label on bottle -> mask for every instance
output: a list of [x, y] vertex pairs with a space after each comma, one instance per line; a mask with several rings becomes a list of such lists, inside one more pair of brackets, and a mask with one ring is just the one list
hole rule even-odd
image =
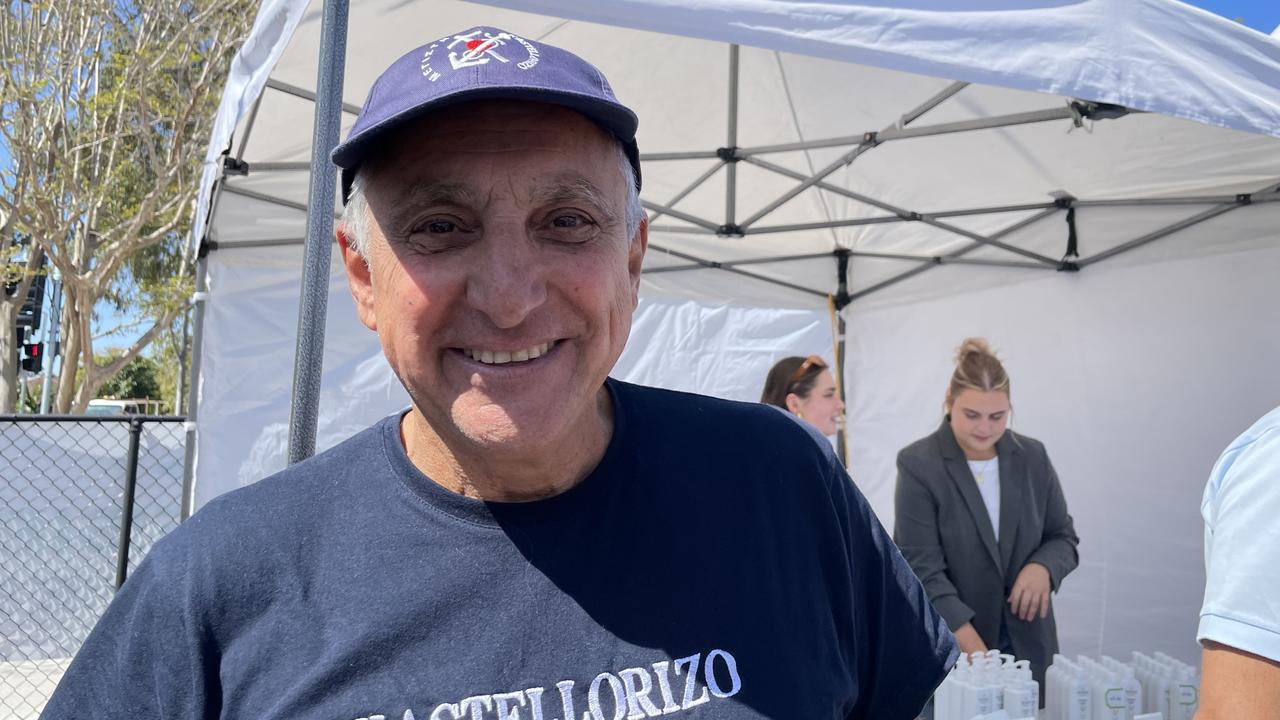
[[976, 698], [977, 700], [976, 706], [979, 714], [987, 714], [996, 711], [995, 702], [995, 694], [991, 688], [983, 688], [978, 691]]
[[1029, 689], [1021, 696], [1019, 705], [1016, 709], [1020, 717], [1025, 718], [1033, 718], [1037, 715], [1038, 709], [1038, 691]]
[[1113, 710], [1118, 709], [1122, 710], [1128, 707], [1123, 688], [1107, 688], [1104, 692], [1105, 707]]
[[1088, 720], [1091, 716], [1091, 692], [1086, 688], [1079, 688], [1073, 694], [1074, 696], [1072, 706], [1075, 712], [1071, 715], [1070, 720]]

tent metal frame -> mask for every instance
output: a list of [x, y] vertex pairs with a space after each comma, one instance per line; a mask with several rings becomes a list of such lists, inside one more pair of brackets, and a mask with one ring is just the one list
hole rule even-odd
[[318, 409], [322, 372], [325, 328], [333, 238], [336, 168], [328, 158], [339, 141], [342, 111], [347, 107], [342, 101], [349, 6], [348, 0], [324, 0], [314, 125], [306, 237], [293, 382], [293, 396], [289, 426], [288, 461], [292, 465], [314, 455], [319, 416]]
[[[1067, 120], [1079, 128], [1084, 122], [1120, 118], [1137, 112], [1118, 106], [1069, 99], [1062, 107], [920, 126], [912, 124], [965, 89], [969, 82], [953, 82], [882, 129], [854, 135], [750, 147], [737, 147], [740, 46], [729, 45], [725, 146], [714, 150], [642, 153], [643, 163], [714, 159], [713, 165], [664, 203], [642, 199], [652, 231], [673, 234], [713, 235], [725, 238], [916, 221], [971, 242], [942, 254], [881, 253], [836, 246], [829, 252], [716, 261], [653, 244], [650, 250], [688, 261], [684, 264], [643, 269], [644, 275], [708, 269], [731, 273], [812, 296], [830, 298], [840, 312], [854, 301], [943, 265], [975, 265], [1037, 271], [1077, 271], [1253, 203], [1280, 201], [1280, 182], [1242, 195], [1095, 200], [1066, 197], [1052, 202], [919, 212], [828, 183], [827, 178], [885, 142]], [[243, 159], [248, 138], [256, 121], [262, 95], [254, 103], [234, 158], [226, 155], [222, 174], [212, 194], [210, 219], [223, 192], [308, 213], [306, 238], [220, 244], [224, 249], [304, 243], [304, 272], [289, 440], [290, 464], [306, 458], [314, 452], [333, 221], [338, 213], [309, 211], [334, 206], [335, 170], [327, 157], [337, 142], [342, 113], [359, 114], [360, 108], [341, 100], [349, 0], [325, 0], [316, 92], [270, 78], [264, 87], [317, 103], [311, 162], [248, 162]], [[1097, 254], [1075, 260], [1055, 259], [1001, 240], [1053, 215], [1076, 208], [1208, 204], [1212, 207]], [[768, 215], [813, 187], [885, 211], [888, 215], [797, 224], [759, 225]], [[737, 165], [740, 161], [797, 181], [796, 185], [742, 221], [737, 220]], [[834, 259], [834, 293], [746, 270], [742, 266], [824, 258]], [[229, 183], [235, 175], [311, 171], [310, 197], [307, 205]], [[726, 173], [723, 223], [681, 211], [676, 206], [722, 170]], [[849, 291], [849, 264], [859, 258], [915, 262], [914, 267], [863, 288]], [[844, 147], [850, 148], [830, 164], [807, 175], [765, 160], [767, 154]], [[946, 222], [943, 218], [1033, 212], [995, 232], [983, 235]], [[837, 370], [842, 373], [845, 340], [844, 315], [837, 311]], [[1018, 259], [966, 259], [972, 251], [989, 246]], [[196, 347], [201, 342], [204, 302], [195, 304]], [[220, 247], [209, 230], [201, 241], [206, 251]], [[199, 263], [197, 287], [205, 287], [207, 262]], [[192, 388], [200, 375], [198, 355], [191, 364]], [[654, 224], [663, 217], [687, 223], [683, 225]], [[190, 420], [194, 432], [196, 401], [192, 394]], [[185, 512], [191, 491], [189, 476], [183, 498]]]

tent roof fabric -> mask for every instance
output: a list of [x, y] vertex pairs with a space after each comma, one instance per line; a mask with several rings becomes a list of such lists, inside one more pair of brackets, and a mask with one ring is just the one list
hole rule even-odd
[[[851, 298], [911, 298], [1081, 267], [1112, 256], [1135, 263], [1274, 243], [1280, 220], [1280, 148], [1280, 40], [1170, 0], [982, 0], [844, 4], [766, 0], [578, 2], [502, 0], [485, 5], [361, 0], [350, 8], [343, 128], [349, 128], [374, 77], [399, 54], [438, 35], [483, 22], [570, 48], [604, 70], [621, 100], [638, 111], [651, 231], [643, 292], [655, 296], [783, 307], [823, 307], [838, 285], [836, 252], [847, 252]], [[221, 250], [245, 243], [300, 241], [304, 234], [307, 196], [320, 0], [266, 0], [228, 83], [207, 159], [203, 207], [213, 206], [209, 236]], [[1069, 208], [1080, 258], [1067, 258]], [[223, 151], [229, 148], [240, 174], [223, 175]], [[736, 88], [736, 111], [730, 111], [730, 87]]]

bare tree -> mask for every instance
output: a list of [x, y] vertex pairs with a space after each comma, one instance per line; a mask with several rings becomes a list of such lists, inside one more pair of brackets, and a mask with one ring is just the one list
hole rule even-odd
[[[0, 328], [15, 328], [18, 313], [40, 271], [42, 252], [32, 248], [28, 238], [24, 243], [20, 234], [14, 232], [9, 217], [0, 211], [0, 291]], [[7, 337], [0, 341], [0, 413], [12, 413], [16, 409], [18, 356], [14, 346], [3, 342], [16, 343], [16, 334], [11, 329], [3, 334]]]
[[[62, 277], [65, 302], [62, 319], [63, 353], [55, 405], [58, 412], [82, 411], [100, 387], [173, 323], [192, 291], [189, 268], [181, 267], [170, 277], [141, 278], [128, 272], [140, 253], [176, 246], [188, 227], [198, 190], [200, 164], [231, 57], [250, 26], [256, 5], [252, 0], [77, 0], [70, 2], [14, 0], [0, 26], [0, 131], [11, 157], [10, 167], [0, 169], [0, 206], [12, 226], [31, 238], [33, 253], [44, 253]], [[100, 366], [93, 362], [94, 309], [101, 299], [128, 297], [133, 312], [149, 319], [150, 327], [114, 361]], [[13, 331], [0, 331], [0, 356], [12, 357]], [[0, 391], [14, 386], [11, 380], [0, 379]], [[0, 301], [0, 323], [7, 312]], [[126, 291], [121, 283], [137, 283]]]

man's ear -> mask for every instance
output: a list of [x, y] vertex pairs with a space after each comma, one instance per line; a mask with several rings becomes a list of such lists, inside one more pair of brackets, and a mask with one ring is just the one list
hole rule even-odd
[[368, 262], [352, 245], [352, 240], [345, 226], [339, 224], [334, 232], [341, 250], [343, 262], [346, 268], [348, 281], [359, 318], [370, 330], [377, 331], [377, 324], [371, 270]]
[[647, 217], [643, 217], [640, 221], [635, 234], [631, 239], [628, 251], [628, 270], [633, 288], [633, 308], [638, 305], [638, 293], [644, 256], [647, 250], [647, 238], [648, 224]]

